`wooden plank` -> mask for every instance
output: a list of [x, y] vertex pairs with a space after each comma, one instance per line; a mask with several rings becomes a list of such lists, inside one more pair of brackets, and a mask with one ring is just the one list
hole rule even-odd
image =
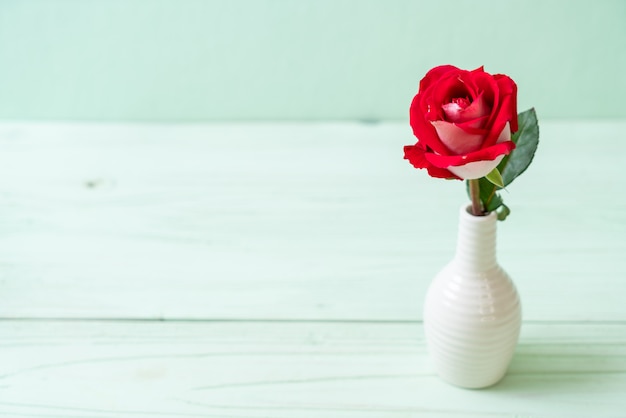
[[446, 385], [435, 376], [424, 345], [422, 325], [418, 323], [399, 323], [191, 322], [4, 321], [0, 325], [0, 417], [232, 417], [245, 418], [268, 417], [484, 417], [494, 416], [573, 417], [618, 417], [626, 411], [626, 325], [622, 323], [544, 323], [524, 324], [520, 343], [508, 376], [499, 384], [487, 390], [465, 390]]
[[[0, 317], [183, 318], [371, 319], [394, 320], [421, 319], [422, 301], [431, 278], [453, 256], [458, 208], [466, 198], [463, 184], [431, 179], [402, 160], [402, 145], [414, 141], [406, 123], [364, 124], [355, 123], [200, 125], [125, 125], [1, 123], [0, 128]], [[499, 226], [499, 252], [501, 263], [515, 279], [523, 299], [525, 320], [626, 320], [624, 279], [626, 275], [626, 199], [621, 179], [626, 157], [626, 142], [617, 140], [626, 129], [626, 122], [546, 122], [542, 122], [541, 146], [532, 167], [510, 187], [505, 199], [513, 211], [511, 218]]]

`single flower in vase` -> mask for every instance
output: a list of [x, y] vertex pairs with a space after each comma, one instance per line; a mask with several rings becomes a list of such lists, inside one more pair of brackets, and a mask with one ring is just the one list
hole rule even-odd
[[496, 260], [496, 221], [505, 219], [510, 212], [497, 191], [508, 185], [530, 165], [538, 143], [538, 126], [534, 109], [517, 114], [517, 85], [508, 75], [486, 73], [482, 68], [468, 71], [449, 65], [432, 68], [420, 82], [419, 89], [410, 106], [410, 123], [418, 142], [404, 147], [404, 156], [414, 167], [427, 170], [429, 175], [436, 178], [465, 180], [471, 204], [461, 206], [456, 252], [451, 262], [442, 269], [431, 283], [425, 300], [423, 317], [427, 343], [438, 373], [446, 382], [465, 388], [483, 388], [497, 383], [505, 374], [513, 355], [521, 327], [521, 305], [515, 285]]

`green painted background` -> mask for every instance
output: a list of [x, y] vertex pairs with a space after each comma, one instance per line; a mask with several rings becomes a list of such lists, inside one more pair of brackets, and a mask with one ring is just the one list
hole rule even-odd
[[430, 67], [446, 62], [470, 69], [484, 64], [487, 71], [510, 74], [519, 84], [520, 109], [534, 105], [542, 118], [626, 118], [626, 0], [558, 1], [448, 0], [444, 1], [368, 0], [0, 0], [0, 120], [120, 120], [143, 121], [378, 119], [404, 119], [420, 78]]

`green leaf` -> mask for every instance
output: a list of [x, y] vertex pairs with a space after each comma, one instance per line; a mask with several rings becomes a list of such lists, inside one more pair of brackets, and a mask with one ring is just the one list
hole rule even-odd
[[[527, 169], [533, 158], [538, 145], [539, 130], [538, 125], [537, 118], [534, 107], [519, 114], [518, 115], [518, 131], [513, 134], [511, 139], [516, 145], [516, 149], [502, 159], [497, 169], [502, 179], [502, 185], [496, 184], [486, 178], [492, 177], [493, 172], [480, 179], [479, 183], [481, 200], [486, 211], [490, 212], [498, 209], [504, 206], [502, 199], [497, 191], [507, 186], [517, 177]], [[504, 220], [510, 211], [507, 207], [505, 215], [504, 209], [500, 209], [499, 214]], [[469, 186], [467, 186], [468, 195], [469, 197]]]
[[518, 115], [518, 120], [519, 130], [512, 135], [511, 140], [516, 144], [516, 148], [510, 154], [506, 156], [498, 166], [500, 172], [505, 186], [509, 185], [511, 182], [526, 170], [532, 161], [538, 145], [539, 137], [539, 130], [537, 117], [534, 108], [532, 108], [523, 112]]
[[490, 173], [489, 173], [484, 177], [491, 182], [493, 184], [499, 187], [500, 188], [504, 188], [503, 180], [501, 175], [499, 171], [496, 166]]
[[508, 217], [511, 212], [509, 208], [504, 204], [502, 204], [496, 211], [498, 220], [503, 221]]
[[499, 188], [485, 178], [481, 178], [479, 182], [481, 200], [486, 211], [489, 212], [496, 210], [499, 206], [503, 204], [500, 194], [496, 192]]

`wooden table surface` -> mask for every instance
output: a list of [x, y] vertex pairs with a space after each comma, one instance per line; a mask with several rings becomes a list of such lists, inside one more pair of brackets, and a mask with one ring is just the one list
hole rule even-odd
[[463, 390], [448, 385], [437, 378], [426, 352], [421, 319], [424, 295], [432, 277], [454, 254], [458, 207], [467, 200], [463, 183], [429, 178], [402, 159], [402, 146], [414, 141], [406, 123], [268, 123], [189, 125], [157, 124], [0, 123], [0, 417], [210, 417], [214, 418], [387, 417], [626, 417], [626, 190], [622, 179], [626, 162], [626, 121], [571, 121], [542, 121], [539, 151], [531, 167], [503, 195], [513, 214], [498, 226], [498, 257], [514, 280], [522, 298], [524, 320], [519, 344], [508, 375], [500, 384], [485, 390]]

